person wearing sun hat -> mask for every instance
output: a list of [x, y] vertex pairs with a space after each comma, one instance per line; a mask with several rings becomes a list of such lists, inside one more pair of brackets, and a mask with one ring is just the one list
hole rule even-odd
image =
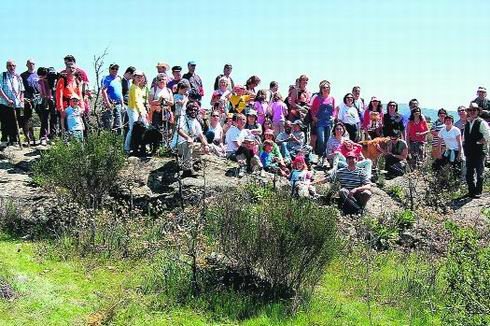
[[170, 67], [167, 63], [163, 62], [158, 62], [156, 65], [157, 72], [157, 76], [153, 78], [151, 85], [151, 88], [155, 87], [157, 84], [157, 79], [159, 75], [163, 74], [167, 75], [170, 68]]
[[478, 106], [478, 107], [482, 108], [483, 111], [490, 111], [490, 101], [487, 97], [487, 90], [485, 87], [481, 86], [477, 88], [477, 97], [472, 101], [475, 102]]
[[463, 148], [466, 159], [466, 179], [468, 186], [468, 196], [474, 198], [480, 198], [483, 190], [484, 168], [486, 152], [488, 149], [488, 145], [490, 142], [490, 131], [487, 122], [479, 116], [482, 110], [477, 103], [472, 102], [466, 110], [468, 114], [467, 122], [464, 129], [463, 135]]

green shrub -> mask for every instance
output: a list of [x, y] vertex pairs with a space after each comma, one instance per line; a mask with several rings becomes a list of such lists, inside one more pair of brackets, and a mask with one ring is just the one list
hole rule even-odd
[[371, 246], [378, 250], [385, 250], [391, 248], [395, 243], [399, 243], [401, 233], [412, 227], [416, 220], [416, 216], [414, 212], [410, 210], [405, 210], [400, 212], [388, 213], [382, 214], [378, 216], [368, 216], [364, 218], [363, 223], [365, 227], [366, 236]]
[[102, 133], [100, 134], [92, 134], [85, 143], [75, 141], [67, 143], [58, 142], [49, 150], [43, 153], [40, 159], [33, 165], [34, 181], [40, 185], [60, 189], [69, 193], [74, 200], [86, 207], [96, 208], [100, 205], [102, 198], [114, 188], [119, 173], [124, 165], [125, 157], [122, 147], [122, 141], [120, 136], [110, 133]]
[[490, 325], [490, 247], [481, 247], [478, 243], [478, 238], [474, 230], [465, 228], [460, 228], [454, 225], [450, 225], [449, 227], [453, 237], [450, 243], [447, 260], [444, 270], [444, 278], [447, 283], [447, 291], [445, 303], [445, 313], [442, 318], [447, 324], [456, 325]]
[[25, 221], [22, 217], [21, 212], [12, 200], [2, 199], [0, 202], [0, 230], [1, 230], [10, 235], [14, 235], [16, 236], [23, 235], [25, 227], [27, 227]]
[[227, 194], [220, 198], [220, 203], [210, 211], [211, 236], [216, 239], [219, 251], [240, 271], [256, 279], [266, 280], [270, 286], [267, 292], [260, 295], [276, 299], [293, 293], [298, 297], [306, 298], [321, 277], [324, 270], [336, 251], [336, 234], [335, 219], [338, 213], [333, 207], [320, 207], [311, 201], [292, 199], [289, 194], [264, 191], [259, 197], [256, 192], [245, 189], [232, 194]]

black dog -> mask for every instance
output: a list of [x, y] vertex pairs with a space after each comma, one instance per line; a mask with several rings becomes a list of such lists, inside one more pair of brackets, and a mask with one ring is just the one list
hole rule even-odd
[[159, 130], [151, 126], [147, 129], [143, 122], [138, 121], [134, 123], [131, 138], [131, 147], [132, 155], [139, 156], [146, 156], [147, 152], [147, 145], [150, 145], [151, 153], [153, 156], [156, 152], [161, 142], [162, 142], [163, 136]]

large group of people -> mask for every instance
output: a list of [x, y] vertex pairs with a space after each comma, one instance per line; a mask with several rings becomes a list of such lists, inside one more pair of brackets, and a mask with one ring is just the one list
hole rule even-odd
[[[483, 173], [490, 133], [487, 121], [490, 116], [490, 104], [485, 87], [477, 88], [477, 97], [467, 106], [459, 106], [457, 122], [445, 109], [438, 110], [438, 120], [428, 123], [416, 98], [409, 101], [410, 114], [405, 116], [398, 112], [398, 104], [394, 101], [388, 101], [385, 108], [377, 96], [371, 96], [369, 102], [363, 99], [359, 85], [338, 99], [331, 95], [332, 83], [323, 79], [315, 90], [308, 88], [308, 75], [300, 75], [282, 96], [277, 81], [271, 81], [268, 88], [261, 88], [261, 79], [254, 75], [241, 84], [232, 80], [232, 64], [225, 64], [222, 72], [215, 78], [209, 106], [203, 102], [205, 90], [203, 81], [196, 71], [197, 63], [189, 60], [186, 73], [182, 74], [182, 67], [161, 62], [156, 65], [156, 76], [150, 80], [142, 71], [130, 65], [121, 76], [119, 64], [110, 64], [108, 74], [100, 80], [103, 108], [99, 116], [102, 127], [124, 137], [124, 150], [129, 154], [144, 152], [146, 144], [141, 144], [141, 131], [160, 135], [149, 139], [175, 151], [183, 170], [182, 178], [196, 176], [196, 156], [202, 152], [238, 162], [240, 167], [237, 172], [238, 178], [247, 173], [272, 173], [290, 179], [293, 195], [317, 197], [314, 184], [324, 180], [316, 180], [311, 168], [315, 165], [326, 170], [327, 179], [340, 181], [340, 196], [344, 212], [356, 212], [363, 209], [371, 195], [370, 189], [373, 172], [382, 170], [388, 178], [404, 175], [408, 168], [417, 169], [427, 160], [426, 148], [429, 135], [434, 170], [440, 170], [449, 164], [458, 176], [466, 179], [470, 197], [480, 197], [482, 193]], [[87, 137], [87, 122], [91, 107], [91, 94], [87, 73], [77, 66], [75, 56], [67, 55], [64, 59], [65, 68], [58, 72], [52, 67], [35, 67], [35, 60], [27, 59], [25, 72], [17, 74], [15, 61], [7, 60], [6, 71], [0, 75], [0, 109], [1, 139], [3, 146], [21, 144], [20, 130], [29, 146], [36, 143], [32, 121], [34, 111], [38, 114], [40, 122], [39, 143], [44, 146], [54, 139], [66, 134], [75, 140], [82, 141]], [[384, 157], [384, 168], [378, 167], [378, 159]]]

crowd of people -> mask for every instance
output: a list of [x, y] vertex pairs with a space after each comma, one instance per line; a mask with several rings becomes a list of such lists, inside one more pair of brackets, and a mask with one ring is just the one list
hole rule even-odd
[[[317, 89], [309, 89], [309, 77], [301, 74], [282, 96], [277, 81], [271, 81], [268, 88], [261, 88], [261, 78], [252, 75], [244, 84], [235, 83], [231, 75], [233, 68], [231, 64], [224, 65], [223, 72], [215, 78], [209, 106], [203, 102], [204, 90], [203, 81], [196, 71], [197, 62], [189, 61], [185, 75], [181, 66], [171, 66], [162, 62], [156, 65], [156, 76], [151, 80], [141, 71], [130, 65], [121, 76], [119, 64], [110, 64], [108, 74], [100, 81], [103, 106], [100, 116], [100, 126], [124, 137], [124, 149], [128, 154], [145, 153], [148, 140], [154, 153], [161, 146], [167, 146], [176, 152], [183, 170], [182, 177], [194, 177], [198, 153], [202, 152], [238, 162], [240, 167], [236, 175], [240, 177], [247, 173], [272, 173], [290, 179], [293, 195], [312, 197], [317, 196], [314, 183], [337, 180], [342, 185], [339, 193], [344, 212], [358, 212], [364, 208], [371, 195], [370, 189], [373, 172], [382, 170], [388, 178], [404, 175], [408, 168], [417, 169], [427, 160], [426, 153], [427, 140], [431, 139], [432, 168], [437, 171], [449, 165], [454, 171], [455, 177], [465, 178], [468, 185], [468, 196], [478, 198], [482, 195], [483, 174], [490, 134], [488, 123], [490, 116], [490, 104], [485, 87], [477, 88], [477, 97], [467, 106], [459, 106], [457, 120], [444, 109], [438, 110], [438, 119], [428, 124], [417, 99], [409, 100], [410, 114], [405, 116], [398, 112], [398, 104], [394, 101], [387, 101], [385, 109], [377, 96], [371, 96], [369, 102], [363, 99], [360, 86], [355, 86], [339, 100], [331, 95], [332, 84], [325, 79], [320, 82]], [[40, 119], [39, 144], [44, 145], [65, 134], [81, 142], [87, 137], [87, 121], [91, 108], [91, 94], [87, 73], [77, 66], [75, 56], [67, 55], [64, 59], [65, 68], [58, 72], [52, 67], [36, 67], [33, 59], [26, 61], [27, 70], [19, 75], [14, 60], [7, 60], [6, 69], [0, 76], [0, 109], [1, 139], [3, 146], [21, 145], [20, 130], [29, 146], [36, 143], [32, 121], [34, 111]], [[327, 178], [316, 179], [312, 166], [325, 169]], [[378, 167], [378, 158], [384, 156], [384, 167]]]

